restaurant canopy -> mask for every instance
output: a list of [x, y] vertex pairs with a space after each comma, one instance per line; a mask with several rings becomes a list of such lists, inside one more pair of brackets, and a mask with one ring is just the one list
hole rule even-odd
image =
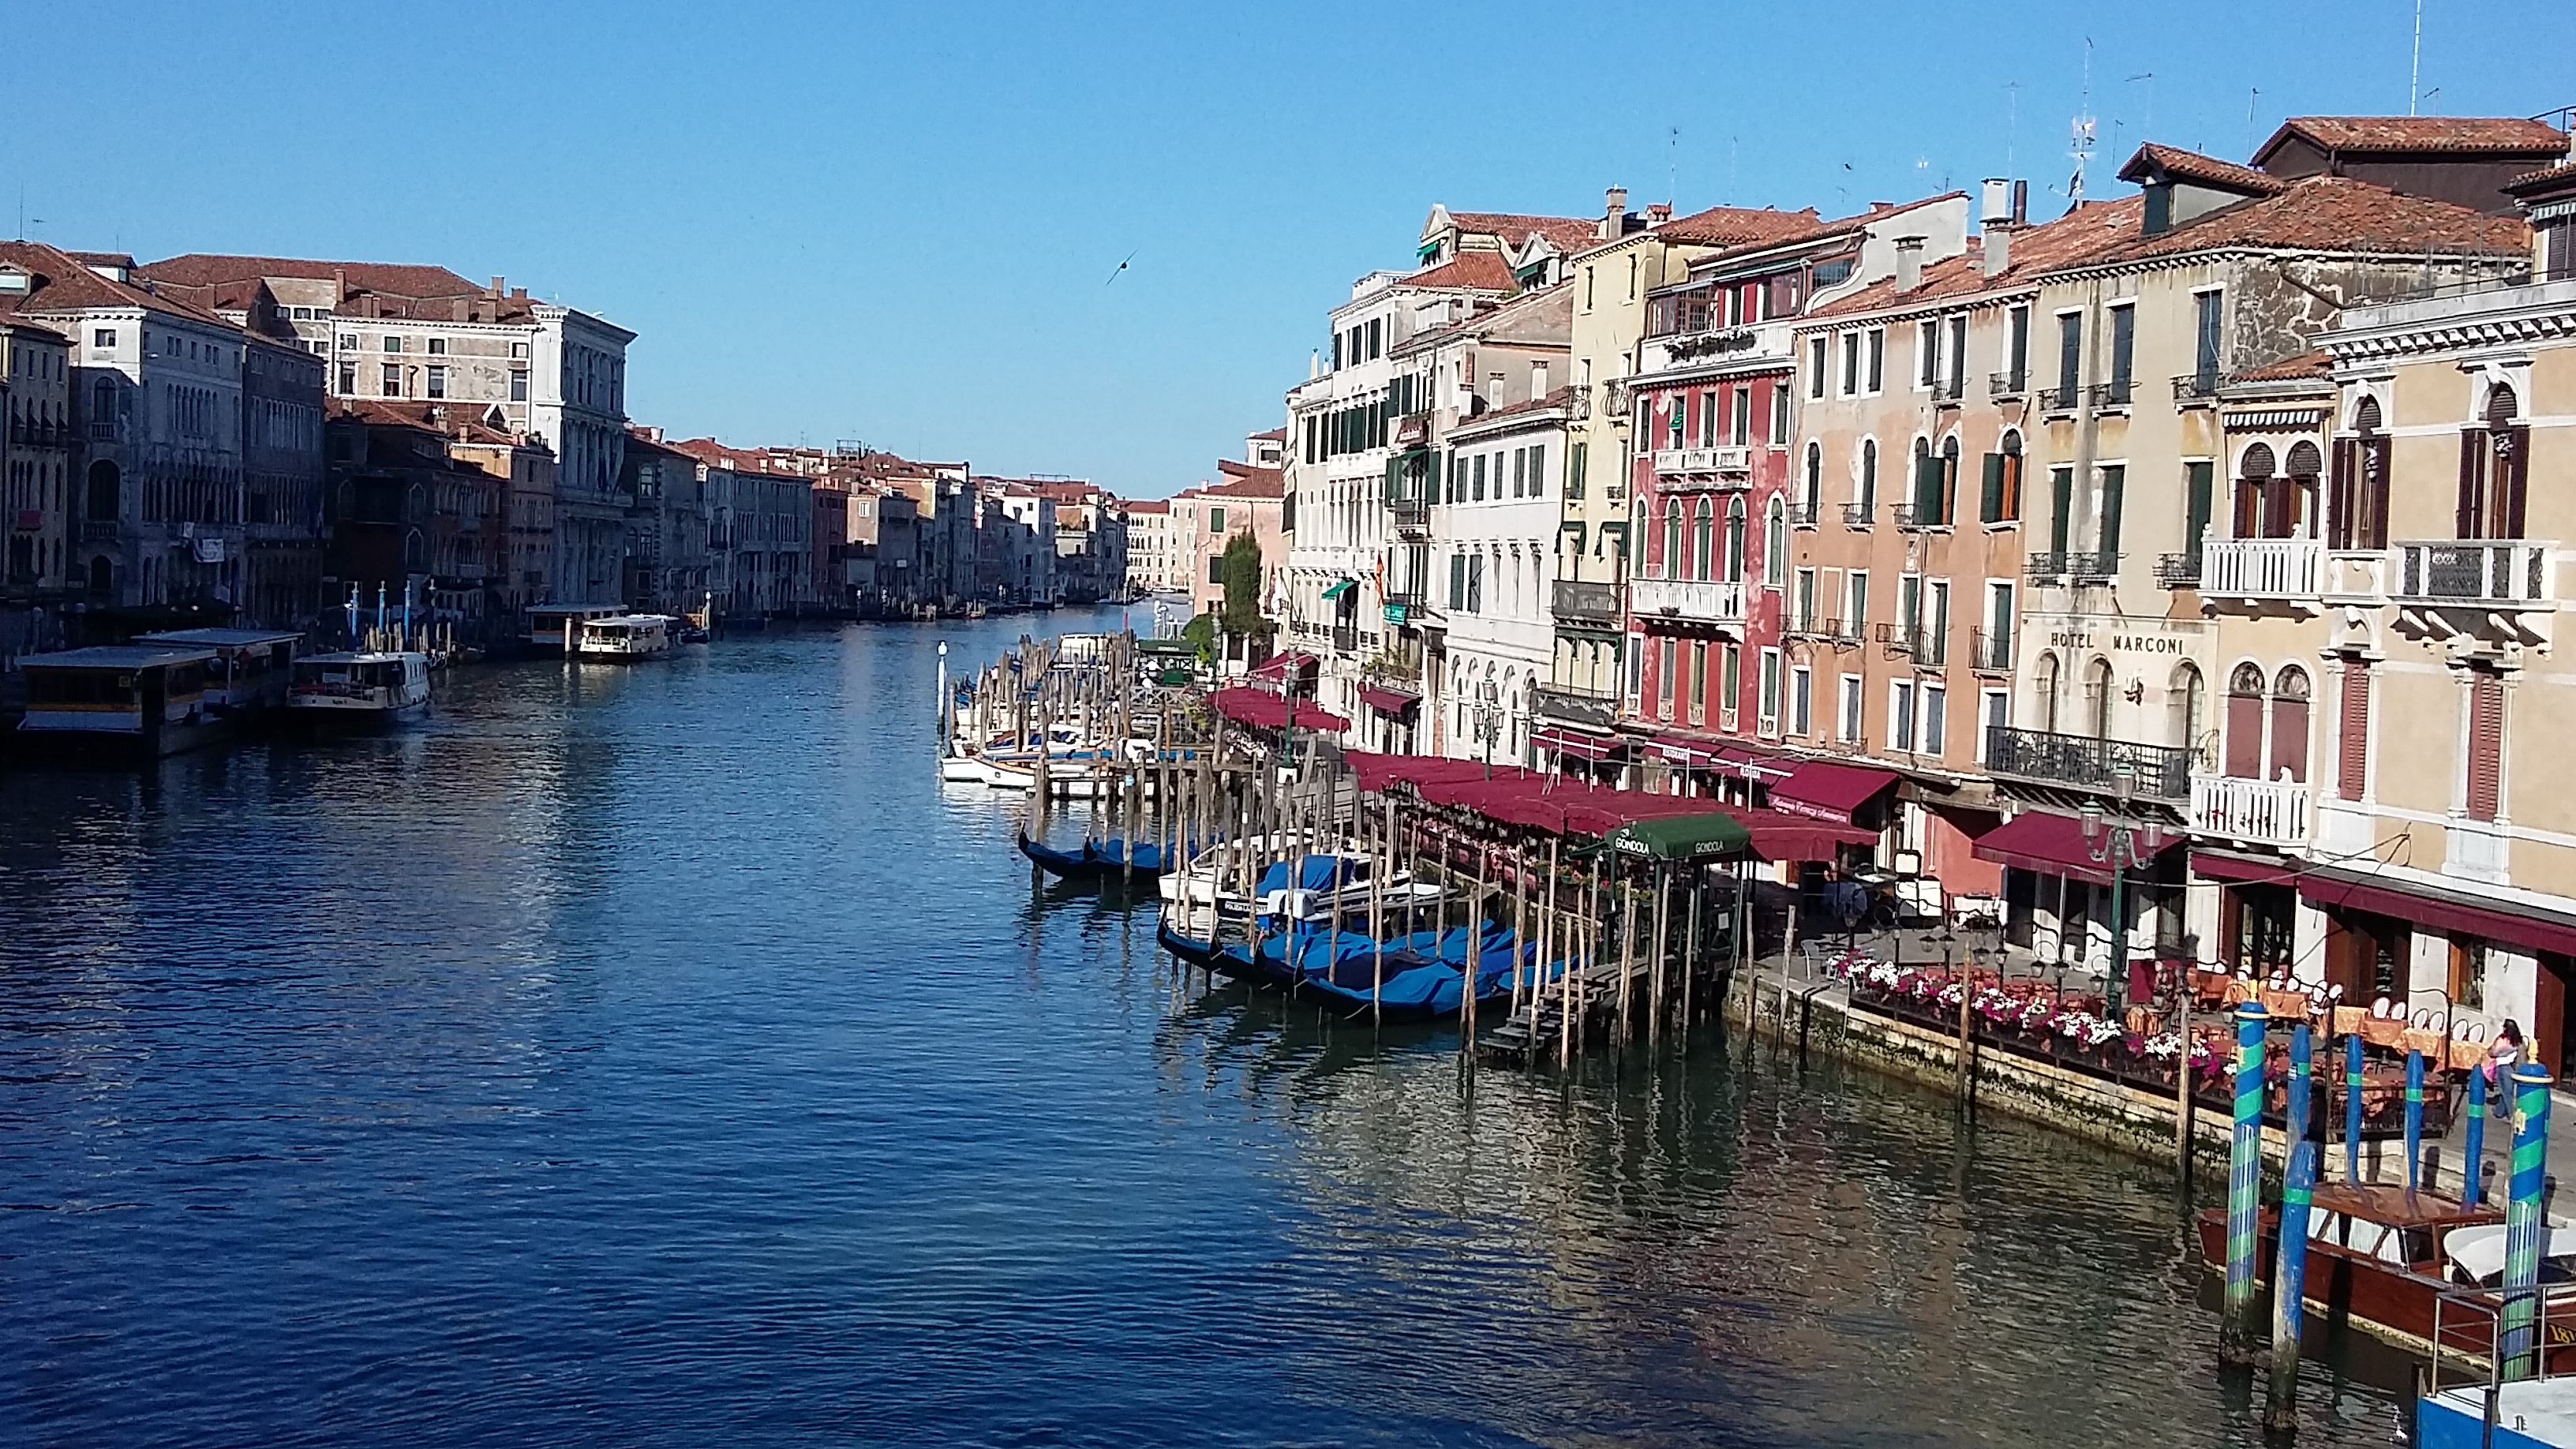
[[1282, 652], [1249, 670], [1252, 677], [1266, 679], [1281, 679], [1315, 665], [1318, 661], [1315, 655], [1302, 652]]
[[1731, 852], [1742, 853], [1748, 841], [1754, 852], [1773, 860], [1831, 859], [1837, 844], [1874, 842], [1874, 833], [1783, 816], [1773, 811], [1724, 806], [1709, 798], [1604, 788], [1579, 777], [1561, 776], [1514, 766], [1486, 769], [1480, 762], [1435, 757], [1345, 752], [1362, 790], [1376, 794], [1405, 788], [1427, 803], [1467, 811], [1499, 823], [1547, 833], [1602, 838], [1641, 822], [1723, 816], [1743, 835]]
[[1263, 690], [1235, 687], [1215, 691], [1210, 697], [1211, 706], [1224, 718], [1243, 724], [1272, 729], [1286, 728], [1293, 722], [1295, 727], [1336, 734], [1348, 728], [1348, 720], [1305, 701], [1296, 701], [1291, 714], [1291, 701]]
[[1787, 777], [1769, 785], [1771, 806], [1786, 813], [1842, 824], [1851, 823], [1855, 811], [1898, 782], [1899, 777], [1892, 771], [1824, 761], [1800, 762]]
[[1414, 693], [1375, 686], [1362, 686], [1357, 691], [1360, 701], [1370, 708], [1390, 716], [1400, 715], [1419, 703], [1420, 696]]
[[1731, 815], [1718, 810], [1703, 814], [1682, 815], [1636, 821], [1617, 827], [1605, 838], [1612, 849], [1660, 860], [1692, 860], [1742, 854], [1750, 845], [1749, 831]]
[[[2107, 864], [2093, 860], [2091, 844], [2084, 840], [2080, 822], [2074, 817], [2031, 809], [1973, 841], [1972, 852], [1976, 858], [2036, 872], [2108, 886], [2113, 878]], [[2163, 849], [2168, 851], [2180, 843], [2179, 834], [2169, 835]]]

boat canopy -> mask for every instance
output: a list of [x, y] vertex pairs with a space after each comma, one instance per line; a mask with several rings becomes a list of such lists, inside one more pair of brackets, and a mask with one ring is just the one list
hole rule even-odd
[[[2479, 1284], [2500, 1280], [2505, 1267], [2507, 1228], [2501, 1223], [2458, 1226], [2445, 1235], [2442, 1246], [2444, 1256], [2458, 1273]], [[2576, 1223], [2549, 1227], [2542, 1257], [2559, 1262], [2576, 1255]]]

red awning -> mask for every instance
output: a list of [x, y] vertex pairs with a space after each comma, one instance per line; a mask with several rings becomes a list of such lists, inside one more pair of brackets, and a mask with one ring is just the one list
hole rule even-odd
[[1717, 769], [1759, 781], [1766, 778], [1774, 780], [1791, 774], [1797, 767], [1794, 762], [1742, 745], [1723, 744], [1716, 747]]
[[[2108, 886], [2113, 878], [2106, 864], [2094, 862], [2077, 818], [2035, 810], [2026, 812], [1976, 839], [1971, 849], [1976, 858], [2046, 874]], [[2163, 849], [2171, 850], [2180, 841], [2169, 839]]]
[[1747, 827], [1755, 853], [1770, 861], [1831, 861], [1837, 858], [1836, 847], [1840, 845], [1869, 846], [1877, 844], [1878, 833], [1845, 824], [1830, 823], [1769, 810], [1730, 807], [1725, 811]]
[[1623, 749], [1627, 742], [1614, 736], [1602, 735], [1565, 727], [1545, 727], [1532, 731], [1529, 742], [1539, 750], [1596, 761], [1607, 759]]
[[2274, 882], [2294, 886], [2302, 899], [2320, 907], [2361, 910], [2444, 931], [2478, 936], [2531, 950], [2576, 955], [2576, 924], [2482, 906], [2452, 895], [2421, 890], [2383, 878], [2374, 880], [2330, 867], [2304, 867], [2296, 863], [2259, 861], [2224, 853], [2194, 851], [2191, 862], [2196, 873], [2218, 879], [2241, 882]]
[[[1226, 718], [1243, 724], [1275, 729], [1287, 727], [1292, 719], [1290, 701], [1262, 690], [1237, 687], [1217, 690], [1210, 697], [1211, 707]], [[1349, 721], [1305, 701], [1297, 701], [1294, 706], [1293, 721], [1296, 727], [1337, 734], [1348, 728]]]
[[1899, 776], [1888, 770], [1822, 761], [1809, 761], [1798, 764], [1788, 777], [1769, 786], [1771, 807], [1786, 813], [1841, 824], [1849, 824], [1856, 809], [1898, 782]]
[[1711, 743], [1673, 736], [1657, 736], [1640, 744], [1641, 758], [1648, 761], [1701, 769], [1713, 767], [1720, 762], [1719, 747]]
[[1358, 690], [1358, 696], [1362, 703], [1384, 714], [1397, 716], [1419, 704], [1419, 695], [1402, 691], [1373, 687], [1363, 687]]
[[1317, 663], [1317, 656], [1302, 652], [1285, 652], [1274, 656], [1249, 671], [1253, 677], [1274, 679], [1283, 678], [1292, 671], [1300, 671]]

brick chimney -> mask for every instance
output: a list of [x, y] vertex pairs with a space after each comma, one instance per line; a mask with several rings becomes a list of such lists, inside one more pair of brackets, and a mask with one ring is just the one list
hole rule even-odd
[[489, 284], [486, 295], [495, 300], [502, 298], [505, 292], [504, 284], [506, 279], [498, 274], [490, 278]]
[[1899, 294], [1910, 293], [1921, 285], [1922, 255], [1926, 239], [1922, 236], [1908, 236], [1895, 239], [1895, 289]]
[[1605, 190], [1605, 215], [1595, 231], [1598, 239], [1612, 239], [1624, 234], [1628, 193], [1624, 187], [1612, 186]]

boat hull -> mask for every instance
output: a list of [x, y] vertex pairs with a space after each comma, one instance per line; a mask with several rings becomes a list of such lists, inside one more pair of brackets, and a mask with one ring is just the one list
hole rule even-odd
[[[2458, 1287], [2423, 1273], [2312, 1238], [2308, 1245], [2301, 1296], [2305, 1305], [2353, 1328], [2412, 1351], [2428, 1355], [2433, 1352], [2438, 1300]], [[2445, 1354], [2484, 1358], [2494, 1350], [2492, 1319], [2453, 1308], [2440, 1314], [2439, 1330]], [[2227, 1215], [2224, 1209], [2205, 1209], [2194, 1225], [2205, 1268], [2225, 1273]], [[2549, 1366], [2552, 1372], [2576, 1371], [2576, 1325], [2552, 1321], [2547, 1328]], [[2269, 1286], [2277, 1264], [2278, 1214], [2266, 1209], [2258, 1229], [2257, 1282]]]

